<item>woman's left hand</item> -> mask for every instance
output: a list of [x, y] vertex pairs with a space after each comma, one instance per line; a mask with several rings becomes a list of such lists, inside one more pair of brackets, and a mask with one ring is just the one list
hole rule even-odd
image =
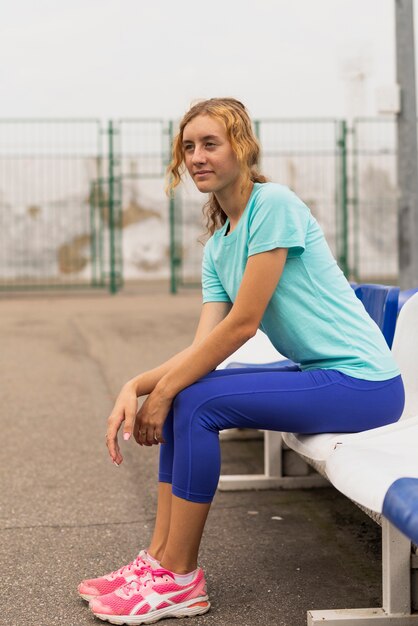
[[162, 394], [155, 388], [142, 405], [137, 413], [133, 429], [133, 435], [138, 444], [148, 446], [157, 445], [160, 443], [165, 443], [162, 433], [164, 423], [171, 406], [172, 398], [164, 398]]

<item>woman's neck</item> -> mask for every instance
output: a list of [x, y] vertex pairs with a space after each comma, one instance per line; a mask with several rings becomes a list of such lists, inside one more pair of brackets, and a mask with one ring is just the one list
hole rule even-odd
[[234, 229], [241, 216], [245, 209], [252, 191], [254, 184], [251, 180], [244, 186], [241, 180], [233, 190], [229, 189], [224, 192], [217, 193], [215, 194], [219, 204], [224, 212], [230, 220], [230, 230]]

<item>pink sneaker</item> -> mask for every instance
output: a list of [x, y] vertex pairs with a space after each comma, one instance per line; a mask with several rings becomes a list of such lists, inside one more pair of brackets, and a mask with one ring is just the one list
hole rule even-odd
[[157, 567], [156, 562], [150, 560], [146, 551], [142, 550], [134, 561], [111, 573], [101, 577], [83, 580], [78, 587], [78, 593], [84, 599], [88, 601], [98, 596], [111, 593], [120, 587], [131, 581], [136, 579], [142, 572], [144, 568]]
[[175, 617], [179, 618], [206, 613], [210, 607], [207, 594], [204, 574], [201, 568], [197, 569], [191, 582], [184, 584], [180, 584], [175, 581], [175, 574], [163, 568], [153, 569], [149, 567], [143, 570], [141, 577], [128, 583], [111, 593], [92, 599], [89, 606], [96, 617], [114, 624], [136, 625], [153, 623], [161, 619]]

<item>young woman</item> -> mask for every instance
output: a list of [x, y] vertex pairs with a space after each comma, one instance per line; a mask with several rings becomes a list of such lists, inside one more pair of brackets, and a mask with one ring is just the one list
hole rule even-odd
[[[199, 545], [220, 472], [219, 430], [239, 427], [308, 433], [361, 431], [397, 421], [403, 411], [404, 393], [400, 373], [380, 331], [366, 313], [331, 254], [321, 230], [307, 206], [286, 186], [270, 183], [258, 171], [259, 148], [245, 106], [233, 99], [213, 99], [196, 104], [183, 118], [173, 149], [173, 158], [169, 170], [173, 188], [179, 184], [185, 168], [201, 192], [210, 194], [207, 206], [208, 225], [211, 236], [205, 247], [202, 272], [203, 306], [193, 344], [163, 364], [128, 381], [121, 390], [108, 421], [107, 444], [112, 461], [118, 465], [123, 461], [116, 434], [124, 422], [124, 440], [133, 436], [139, 445], [161, 445], [157, 514], [152, 542], [133, 562], [106, 576], [82, 582], [78, 590], [96, 616], [116, 624], [144, 624], [168, 617], [191, 616], [206, 612], [210, 608], [203, 571], [197, 566]], [[261, 328], [266, 333], [279, 352], [301, 365], [293, 371], [273, 369], [214, 369]], [[144, 403], [137, 413], [137, 397], [148, 395]]]

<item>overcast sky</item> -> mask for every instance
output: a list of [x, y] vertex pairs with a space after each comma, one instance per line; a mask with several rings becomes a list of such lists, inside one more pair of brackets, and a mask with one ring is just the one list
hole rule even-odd
[[361, 114], [376, 114], [375, 86], [390, 84], [395, 81], [394, 0], [212, 0], [205, 2], [184, 0], [8, 0], [0, 11], [0, 117], [64, 116], [113, 117], [178, 117], [195, 98], [229, 95], [241, 99], [255, 117], [312, 116], [346, 116], [359, 107]]

